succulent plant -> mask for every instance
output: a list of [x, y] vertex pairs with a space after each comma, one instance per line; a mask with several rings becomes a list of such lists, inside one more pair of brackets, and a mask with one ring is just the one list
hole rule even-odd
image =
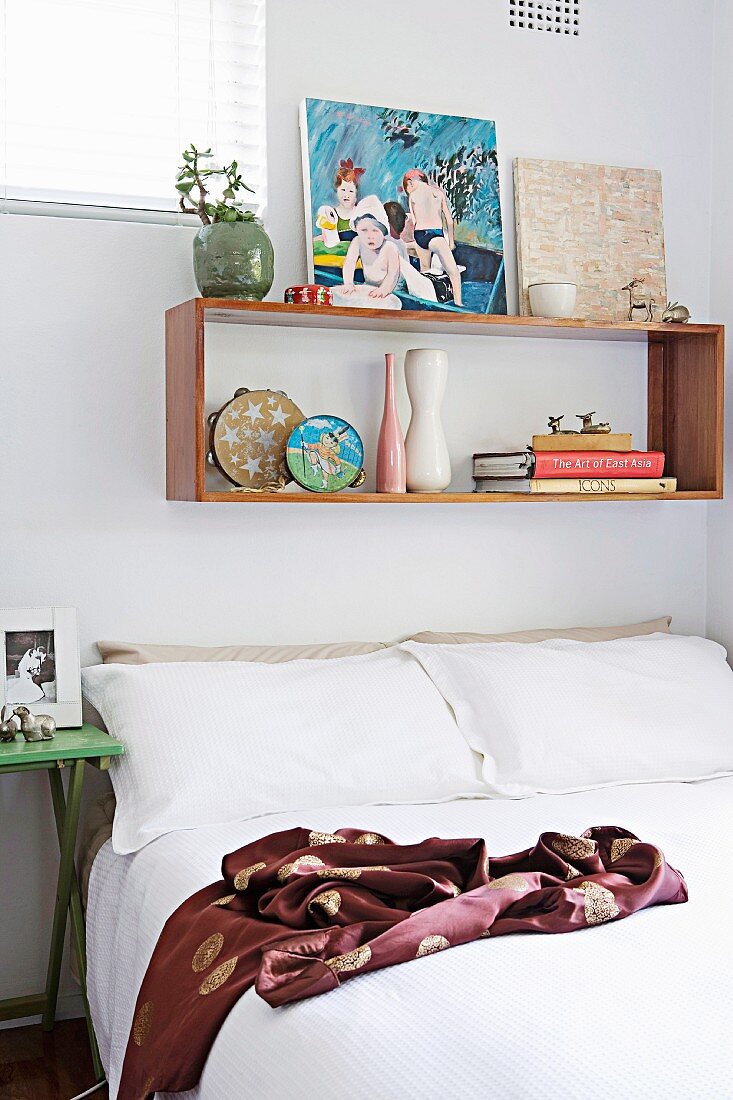
[[[219, 168], [212, 165], [206, 166], [199, 162], [209, 160], [213, 156], [211, 148], [201, 151], [192, 144], [182, 154], [184, 164], [178, 168], [176, 190], [179, 194], [179, 208], [186, 213], [197, 214], [204, 225], [222, 222], [239, 222], [256, 220], [254, 212], [244, 208], [241, 200], [237, 201], [237, 195], [240, 191], [255, 192], [243, 182], [236, 159], [230, 165]], [[226, 182], [220, 199], [212, 202], [206, 182], [217, 176]], [[197, 194], [197, 200], [192, 193], [195, 187]]]

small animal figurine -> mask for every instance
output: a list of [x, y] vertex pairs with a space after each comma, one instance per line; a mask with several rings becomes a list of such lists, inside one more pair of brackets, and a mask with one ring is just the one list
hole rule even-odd
[[0, 742], [11, 742], [15, 740], [20, 727], [20, 720], [13, 715], [6, 717], [6, 714], [9, 708], [6, 704], [0, 713]]
[[677, 302], [668, 302], [666, 307], [662, 314], [661, 321], [665, 323], [687, 323], [690, 319], [690, 313], [687, 307]]
[[[632, 321], [651, 322], [653, 317], [655, 301], [650, 295], [639, 290], [645, 281], [643, 276], [640, 280], [635, 277], [621, 289], [629, 292], [629, 308], [627, 320]], [[644, 315], [640, 317], [634, 315], [637, 311], [642, 311]]]
[[611, 430], [610, 423], [604, 422], [597, 424], [593, 424], [593, 418], [596, 414], [594, 411], [586, 414], [576, 414], [577, 418], [581, 419], [582, 423], [580, 434], [608, 434]]
[[563, 414], [557, 417], [549, 417], [548, 422], [548, 426], [551, 430], [551, 434], [561, 434], [565, 435], [570, 434], [580, 434], [574, 430], [561, 428], [560, 423], [564, 416]]
[[33, 715], [26, 706], [21, 705], [14, 708], [13, 715], [20, 720], [20, 730], [28, 742], [54, 739], [56, 726], [55, 720], [49, 715]]

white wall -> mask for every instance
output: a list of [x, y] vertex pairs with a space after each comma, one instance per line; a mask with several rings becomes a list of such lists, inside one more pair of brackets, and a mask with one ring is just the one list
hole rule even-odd
[[[703, 631], [705, 622], [706, 507], [698, 503], [391, 507], [211, 506], [164, 501], [163, 311], [196, 293], [190, 270], [190, 230], [168, 227], [0, 216], [2, 347], [0, 606], [71, 604], [79, 609], [83, 660], [94, 661], [96, 638], [213, 642], [393, 638], [421, 628], [505, 629], [542, 625], [612, 623], [672, 612], [681, 631]], [[275, 296], [306, 275], [296, 106], [306, 94], [489, 117], [497, 120], [511, 297], [515, 294], [510, 158], [518, 154], [662, 168], [670, 290], [704, 320], [708, 313], [711, 1], [585, 2], [579, 39], [509, 30], [505, 3], [467, 0], [448, 9], [442, 0], [369, 0], [363, 46], [343, 51], [351, 18], [336, 19], [332, 2], [268, 3], [269, 226], [278, 253]], [[453, 366], [446, 411], [459, 483], [467, 485], [467, 456], [476, 446], [523, 444], [549, 412], [592, 408], [639, 433], [644, 420], [644, 363], [640, 345], [445, 339]], [[235, 385], [282, 385], [309, 407], [320, 397], [354, 416], [372, 447], [380, 414], [382, 352], [413, 343], [376, 334], [276, 335], [221, 326], [209, 335], [211, 403], [229, 397]], [[42, 987], [55, 858], [45, 777], [32, 775], [0, 782], [1, 864], [4, 939], [0, 945], [0, 998]], [[337, 564], [325, 575], [316, 564], [325, 545]]]
[[[714, 69], [712, 190], [711, 227], [711, 312], [716, 320], [733, 326], [733, 210], [731, 203], [733, 172], [733, 118], [731, 114], [733, 99], [733, 71], [730, 58], [733, 52], [733, 6], [726, 0], [716, 0], [714, 36], [715, 46]], [[733, 504], [730, 496], [733, 474], [730, 447], [726, 447], [726, 465], [727, 499], [712, 504], [709, 509], [708, 600], [708, 634], [729, 647], [733, 647], [733, 578], [730, 563], [730, 549], [733, 536]], [[727, 333], [726, 377], [726, 434], [729, 441], [733, 432], [733, 381], [731, 377], [731, 328]]]

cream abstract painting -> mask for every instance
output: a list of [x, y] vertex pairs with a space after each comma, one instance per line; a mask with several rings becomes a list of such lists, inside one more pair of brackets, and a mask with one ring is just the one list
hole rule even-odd
[[644, 281], [640, 290], [654, 298], [656, 319], [667, 304], [661, 174], [658, 170], [626, 168], [592, 164], [516, 158], [514, 165], [515, 208], [521, 316], [531, 314], [527, 285], [538, 279], [564, 278], [578, 283], [577, 301], [574, 314], [579, 319], [626, 320], [630, 295], [622, 290], [633, 277]]

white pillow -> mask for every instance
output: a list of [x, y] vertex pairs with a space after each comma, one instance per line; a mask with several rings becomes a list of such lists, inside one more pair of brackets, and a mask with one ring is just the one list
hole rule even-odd
[[733, 675], [721, 646], [701, 638], [658, 634], [589, 644], [560, 639], [527, 644], [514, 643], [453, 645], [406, 643], [402, 647], [416, 655], [454, 711], [459, 726], [471, 747], [484, 756], [483, 775], [492, 793], [518, 798], [538, 793], [560, 793], [625, 783], [700, 779], [733, 773]]
[[359, 656], [322, 660], [300, 660], [278, 665], [255, 663], [181, 663], [91, 666], [82, 671], [84, 693], [103, 718], [110, 733], [125, 744], [125, 754], [114, 761], [110, 772], [117, 800], [112, 839], [115, 853], [131, 853], [165, 832], [236, 820], [273, 812], [344, 805], [426, 802], [486, 794], [480, 775], [480, 760], [470, 751], [440, 693], [412, 656], [395, 648]]

